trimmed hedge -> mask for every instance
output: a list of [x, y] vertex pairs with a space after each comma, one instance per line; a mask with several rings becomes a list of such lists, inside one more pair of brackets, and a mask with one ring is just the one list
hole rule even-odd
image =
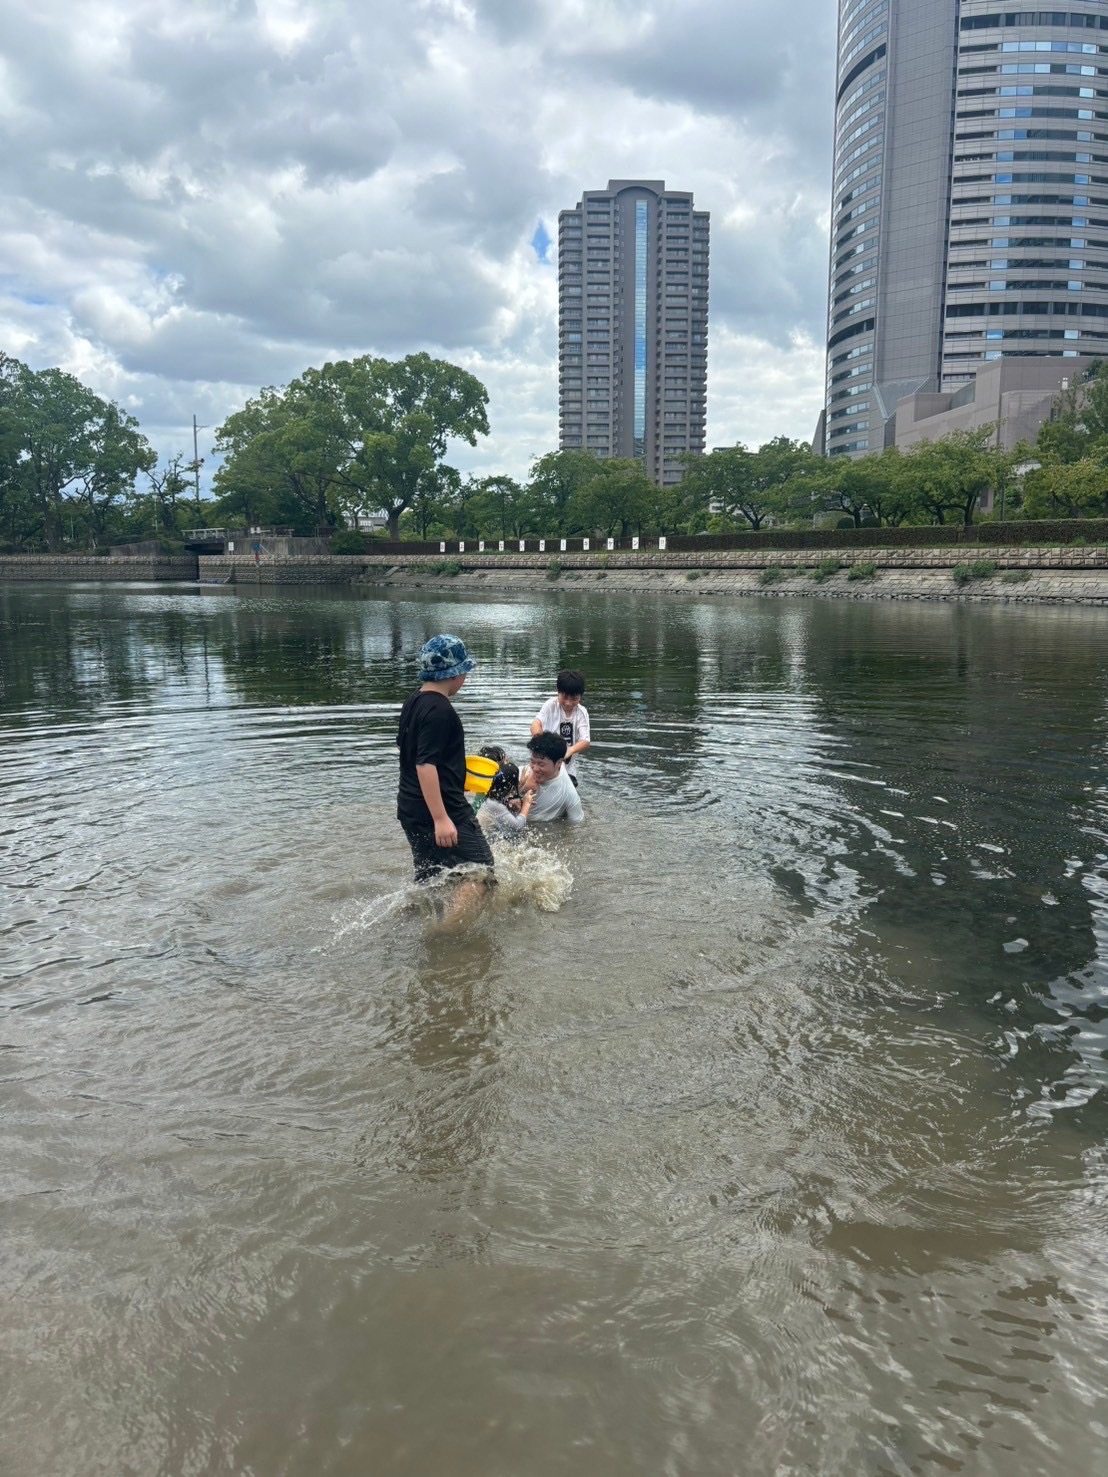
[[[919, 527], [782, 530], [774, 529], [715, 535], [668, 535], [667, 552], [705, 553], [714, 551], [856, 549], [962, 546], [1018, 546], [1026, 542], [1050, 547], [1080, 542], [1090, 545], [1108, 543], [1108, 519], [992, 522], [970, 526], [938, 525]], [[392, 542], [372, 539], [366, 552], [391, 556], [458, 555], [459, 541]], [[568, 538], [563, 552], [560, 538], [545, 539], [547, 556], [583, 552], [583, 538]], [[591, 538], [589, 552], [595, 554], [607, 552], [607, 539]], [[658, 551], [656, 535], [640, 539], [641, 552]], [[631, 538], [615, 539], [615, 551], [632, 552]], [[525, 553], [538, 554], [538, 538], [527, 537]], [[469, 555], [478, 554], [478, 541], [466, 539], [464, 553]], [[504, 554], [519, 553], [519, 539], [506, 541]], [[486, 541], [485, 553], [497, 553], [498, 541]]]

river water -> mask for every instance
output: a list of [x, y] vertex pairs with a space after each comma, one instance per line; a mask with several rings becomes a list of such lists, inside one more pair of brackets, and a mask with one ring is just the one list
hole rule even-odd
[[[375, 1477], [629, 1477], [633, 1474], [1081, 1474], [1100, 1469], [1108, 1437], [1108, 648], [1099, 612], [538, 592], [516, 597], [31, 585], [0, 591], [0, 1197], [0, 1468], [14, 1477], [227, 1474]], [[481, 662], [457, 703], [472, 748], [494, 740], [518, 750], [560, 664], [583, 668], [596, 743], [582, 764], [583, 828], [549, 827], [503, 865], [503, 886], [468, 929], [443, 932], [432, 900], [409, 889], [409, 853], [393, 817], [395, 720], [421, 641], [441, 628], [464, 635]]]

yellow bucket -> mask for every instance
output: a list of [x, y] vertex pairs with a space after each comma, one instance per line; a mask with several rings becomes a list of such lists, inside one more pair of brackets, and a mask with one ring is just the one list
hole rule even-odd
[[499, 769], [497, 762], [484, 756], [470, 755], [466, 757], [466, 775], [464, 788], [468, 792], [480, 795], [487, 795], [491, 787], [492, 781]]

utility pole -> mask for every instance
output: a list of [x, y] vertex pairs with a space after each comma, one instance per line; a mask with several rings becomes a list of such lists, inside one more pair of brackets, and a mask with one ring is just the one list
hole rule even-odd
[[194, 413], [192, 421], [193, 427], [194, 451], [194, 460], [192, 466], [194, 477], [195, 496], [197, 515], [199, 517], [201, 507], [200, 484], [199, 470], [203, 460], [199, 458], [198, 447], [198, 430], [206, 427], [199, 427]]

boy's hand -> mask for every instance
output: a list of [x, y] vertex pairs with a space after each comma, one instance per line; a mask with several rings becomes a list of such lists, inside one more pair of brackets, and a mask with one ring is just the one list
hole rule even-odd
[[442, 848], [451, 848], [457, 845], [458, 837], [456, 826], [448, 816], [435, 821], [435, 839], [436, 845]]

